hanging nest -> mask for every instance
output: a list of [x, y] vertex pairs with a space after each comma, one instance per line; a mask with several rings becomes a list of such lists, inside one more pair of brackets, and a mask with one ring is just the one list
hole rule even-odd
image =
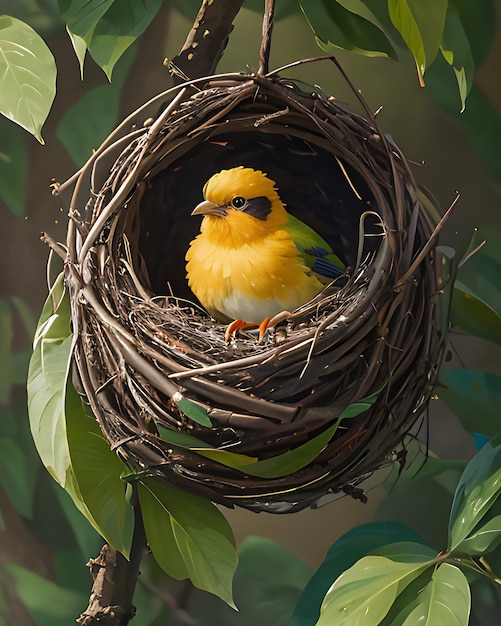
[[[382, 133], [368, 110], [366, 120], [331, 98], [276, 74], [232, 74], [187, 82], [167, 92], [123, 122], [76, 176], [70, 208], [65, 279], [71, 296], [76, 387], [86, 399], [111, 446], [135, 476], [154, 476], [218, 503], [274, 512], [290, 512], [323, 502], [341, 491], [365, 499], [359, 482], [394, 459], [394, 451], [426, 406], [435, 383], [445, 343], [440, 259], [436, 249], [436, 220], [432, 202], [418, 189], [403, 154]], [[189, 214], [202, 197], [202, 187], [214, 172], [239, 165], [260, 169], [274, 179], [287, 209], [323, 235], [346, 265], [346, 273], [297, 311], [260, 346], [252, 334], [241, 334], [230, 346], [225, 345], [224, 326], [212, 320], [194, 299], [186, 284], [184, 255], [200, 224]], [[161, 113], [144, 120], [153, 106]]]

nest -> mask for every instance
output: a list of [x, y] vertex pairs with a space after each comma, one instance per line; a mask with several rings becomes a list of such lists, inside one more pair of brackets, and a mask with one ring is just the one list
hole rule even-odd
[[[66, 280], [72, 303], [72, 322], [75, 335], [75, 386], [84, 395], [110, 444], [135, 476], [157, 476], [183, 489], [228, 506], [239, 505], [256, 511], [289, 512], [315, 505], [342, 492], [365, 498], [359, 482], [394, 458], [394, 451], [426, 406], [432, 392], [444, 348], [445, 334], [441, 311], [441, 263], [436, 248], [436, 220], [425, 207], [433, 206], [417, 186], [401, 151], [379, 131], [375, 116], [360, 117], [333, 99], [278, 74], [257, 75], [231, 74], [185, 83], [158, 97], [151, 105], [161, 112], [145, 121], [148, 111], [143, 107], [117, 129], [77, 175], [70, 207]], [[184, 255], [200, 224], [190, 214], [207, 179], [217, 171], [238, 165], [264, 170], [276, 182], [289, 211], [323, 234], [346, 265], [346, 273], [297, 311], [260, 346], [252, 334], [239, 336], [229, 347], [224, 342], [225, 327], [211, 319], [195, 301], [186, 284]], [[247, 457], [278, 464], [257, 476], [252, 464], [238, 464]], [[308, 445], [316, 446], [324, 435], [325, 440], [309, 459]]]

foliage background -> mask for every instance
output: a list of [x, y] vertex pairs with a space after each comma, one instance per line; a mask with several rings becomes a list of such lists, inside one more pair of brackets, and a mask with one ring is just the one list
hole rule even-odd
[[[29, 435], [24, 386], [35, 321], [47, 293], [45, 264], [48, 250], [37, 240], [42, 229], [61, 241], [65, 236], [65, 217], [48, 189], [53, 177], [62, 182], [73, 173], [91, 149], [124, 116], [168, 85], [168, 70], [161, 64], [165, 57], [172, 58], [182, 46], [199, 4], [166, 2], [136, 46], [117, 65], [112, 85], [89, 58], [85, 64], [85, 82], [80, 81], [79, 67], [54, 0], [17, 2], [14, 10], [44, 36], [58, 62], [58, 92], [44, 131], [45, 147], [38, 144], [31, 136], [0, 118], [0, 154], [9, 145], [15, 166], [6, 171], [0, 162], [1, 267], [0, 282], [0, 510], [3, 521], [0, 536], [0, 562], [12, 564], [8, 575], [0, 571], [0, 614], [8, 624], [66, 624], [85, 607], [85, 595], [91, 583], [84, 562], [98, 552], [101, 542], [41, 466]], [[444, 240], [454, 246], [467, 243], [475, 226], [487, 243], [483, 254], [501, 263], [500, 190], [499, 156], [492, 148], [500, 123], [494, 112], [501, 110], [501, 5], [496, 1], [496, 21], [479, 26], [485, 29], [486, 56], [476, 75], [476, 87], [486, 96], [468, 100], [466, 112], [459, 115], [459, 100], [445, 101], [441, 72], [426, 74], [427, 89], [420, 89], [410, 54], [402, 53], [400, 64], [387, 59], [370, 59], [339, 51], [335, 54], [373, 109], [384, 106], [379, 121], [411, 161], [425, 164], [416, 168], [417, 181], [430, 188], [445, 209], [460, 190], [461, 200], [445, 231]], [[377, 486], [370, 492], [367, 506], [346, 497], [321, 509], [284, 517], [258, 515], [243, 511], [225, 511], [240, 545], [249, 534], [275, 539], [281, 546], [252, 539], [244, 543], [241, 560], [248, 565], [236, 581], [235, 595], [245, 616], [245, 606], [254, 609], [249, 623], [280, 624], [285, 612], [276, 606], [277, 615], [263, 600], [263, 590], [280, 580], [280, 594], [294, 596], [322, 560], [329, 546], [344, 532], [370, 519], [391, 517], [417, 527], [424, 536], [437, 538], [444, 528], [439, 516], [446, 513], [447, 483], [433, 493], [425, 482], [421, 487], [427, 496], [427, 508], [423, 508], [418, 485], [413, 491], [414, 501], [405, 503], [399, 495], [388, 498], [378, 513], [385, 489]], [[208, 609], [200, 599], [195, 606], [185, 584], [166, 580], [149, 561], [136, 599], [142, 615], [134, 624], [187, 623], [193, 617], [202, 620]], [[236, 71], [257, 66], [262, 17], [254, 9], [263, 3], [248, 1], [236, 19], [235, 30], [218, 69]], [[475, 452], [474, 440], [440, 401], [432, 402], [429, 424], [431, 449], [445, 459], [469, 459]], [[301, 14], [284, 11], [274, 31], [271, 66], [276, 67], [297, 59], [320, 54], [310, 29]], [[455, 344], [466, 367], [501, 374], [499, 351], [479, 338], [455, 337]], [[295, 70], [290, 74], [322, 87], [324, 91], [351, 103], [353, 99], [342, 80], [328, 64], [314, 64]], [[250, 592], [249, 576], [254, 566], [266, 574], [254, 598]], [[13, 13], [13, 3], [0, 0], [0, 13]], [[48, 582], [40, 587], [27, 571], [43, 577]], [[206, 599], [214, 618], [223, 609]], [[88, 97], [85, 111], [70, 108]], [[256, 614], [256, 606], [267, 607], [261, 620]], [[93, 105], [92, 94], [98, 88], [101, 97]], [[67, 583], [63, 594], [54, 581]]]

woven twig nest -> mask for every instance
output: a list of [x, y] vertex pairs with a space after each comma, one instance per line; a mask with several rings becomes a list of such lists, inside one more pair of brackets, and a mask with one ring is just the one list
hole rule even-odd
[[[435, 225], [425, 210], [406, 160], [396, 146], [378, 130], [374, 117], [369, 122], [330, 98], [273, 74], [267, 76], [234, 74], [184, 84], [165, 93], [159, 116], [135, 127], [126, 121], [101, 147], [78, 176], [71, 202], [66, 282], [70, 290], [78, 386], [87, 399], [109, 443], [135, 474], [160, 477], [182, 488], [222, 504], [276, 512], [296, 511], [341, 491], [363, 496], [359, 481], [390, 460], [393, 451], [425, 407], [434, 385], [446, 338], [440, 318], [440, 267], [433, 232]], [[348, 267], [345, 274], [299, 310], [262, 346], [250, 335], [241, 335], [231, 346], [224, 345], [224, 326], [211, 319], [195, 301], [186, 284], [184, 255], [200, 224], [190, 213], [202, 197], [203, 184], [215, 171], [239, 165], [262, 169], [276, 182], [289, 211], [321, 233]], [[264, 459], [280, 459], [288, 451], [301, 451], [331, 427], [331, 434], [309, 462], [287, 465], [262, 477], [252, 471], [218, 450]], [[187, 433], [201, 442], [199, 450], [182, 439]], [[144, 119], [145, 113], [139, 110], [134, 119]]]

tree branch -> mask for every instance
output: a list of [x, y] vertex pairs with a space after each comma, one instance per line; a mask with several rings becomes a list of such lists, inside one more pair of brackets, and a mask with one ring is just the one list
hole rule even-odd
[[130, 561], [106, 543], [97, 558], [91, 559], [88, 564], [94, 581], [87, 608], [76, 621], [83, 626], [126, 626], [135, 614], [135, 608], [132, 601], [138, 577], [141, 560], [147, 550], [147, 542], [138, 498], [134, 508], [135, 523], [130, 556]]
[[220, 59], [226, 47], [230, 34], [233, 29], [233, 21], [240, 9], [244, 0], [204, 0], [190, 32], [183, 47], [176, 57], [168, 64], [175, 80], [183, 81], [187, 79], [193, 79], [213, 74]]

